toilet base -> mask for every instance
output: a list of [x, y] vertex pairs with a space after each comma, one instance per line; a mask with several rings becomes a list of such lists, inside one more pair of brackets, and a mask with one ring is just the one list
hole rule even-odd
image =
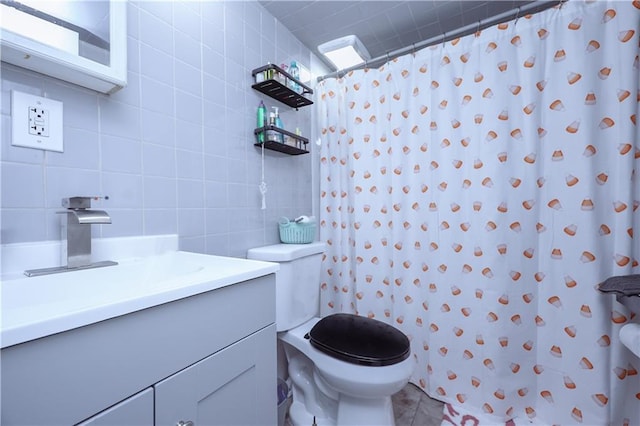
[[336, 426], [336, 420], [330, 418], [314, 416], [306, 410], [305, 405], [301, 403], [294, 400], [292, 404], [289, 409], [289, 416], [292, 426], [309, 426], [315, 423], [319, 426]]
[[319, 426], [395, 426], [391, 396], [375, 398], [359, 398], [337, 392], [329, 387], [321, 377], [311, 361], [305, 356], [291, 348], [284, 347], [288, 349], [289, 359], [289, 372], [292, 386], [293, 402], [289, 409], [289, 415], [291, 422], [294, 426], [309, 426], [315, 423]]
[[382, 400], [369, 400], [370, 404], [363, 405], [361, 399], [356, 405], [345, 401], [338, 406], [338, 419], [314, 416], [306, 410], [304, 403], [294, 401], [289, 409], [289, 417], [293, 426], [307, 426], [312, 425], [314, 420], [318, 426], [395, 426], [395, 422], [391, 398], [389, 397]]
[[395, 426], [395, 421], [391, 398], [389, 397], [374, 399], [355, 399], [347, 395], [341, 395], [340, 401], [338, 405], [338, 414], [337, 425], [374, 425]]

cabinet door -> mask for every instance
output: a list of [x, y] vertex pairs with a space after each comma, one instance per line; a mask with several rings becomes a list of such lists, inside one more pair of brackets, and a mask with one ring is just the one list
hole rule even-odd
[[80, 426], [113, 426], [117, 425], [128, 426], [146, 426], [153, 425], [154, 419], [154, 395], [153, 388], [149, 388], [102, 412], [77, 425]]
[[155, 415], [156, 425], [168, 425], [187, 424], [190, 420], [195, 426], [216, 425], [277, 425], [276, 362], [276, 338], [275, 325], [271, 325], [210, 356], [155, 385]]

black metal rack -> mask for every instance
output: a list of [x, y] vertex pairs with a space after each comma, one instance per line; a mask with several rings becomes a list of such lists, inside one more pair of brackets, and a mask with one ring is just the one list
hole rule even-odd
[[[313, 94], [313, 90], [299, 81], [281, 68], [273, 64], [269, 64], [251, 71], [256, 83], [251, 87], [268, 96], [281, 102], [286, 105], [297, 109], [301, 107], [313, 104], [311, 100], [305, 97], [306, 94]], [[308, 143], [308, 139], [272, 125], [268, 125], [254, 130], [257, 141], [254, 145], [260, 147], [292, 155], [297, 155], [309, 153], [306, 149]], [[271, 140], [267, 140], [267, 131], [275, 132], [283, 136], [284, 140], [289, 139], [293, 139], [295, 145]], [[291, 88], [290, 85], [301, 90], [301, 94]], [[261, 134], [263, 141], [260, 141]]]
[[[264, 80], [255, 82], [251, 87], [293, 108], [297, 108], [313, 104], [314, 103], [303, 95], [308, 94], [313, 94], [313, 90], [307, 86], [303, 84], [281, 68], [273, 64], [269, 64], [252, 71], [252, 76], [257, 80], [256, 76], [261, 73], [264, 73]], [[290, 81], [297, 85], [302, 89], [302, 93], [298, 93], [286, 85]], [[284, 78], [284, 83], [277, 78]]]
[[[264, 144], [265, 148], [281, 152], [292, 155], [297, 155], [309, 153], [305, 148], [309, 141], [308, 139], [285, 130], [271, 125], [268, 125], [254, 130], [257, 139], [261, 133], [266, 140], [267, 132], [268, 131], [275, 132], [294, 139], [298, 146], [296, 146], [281, 142], [268, 140], [261, 142], [259, 140], [253, 145], [260, 147]], [[305, 147], [301, 149], [300, 145]]]

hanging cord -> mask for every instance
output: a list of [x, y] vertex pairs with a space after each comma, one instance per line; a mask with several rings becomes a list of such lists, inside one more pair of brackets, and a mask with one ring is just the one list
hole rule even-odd
[[266, 209], [266, 199], [267, 185], [265, 181], [264, 180], [264, 173], [265, 169], [264, 164], [264, 143], [262, 143], [261, 146], [261, 182], [259, 185], [259, 190], [261, 194], [261, 209], [264, 210]]

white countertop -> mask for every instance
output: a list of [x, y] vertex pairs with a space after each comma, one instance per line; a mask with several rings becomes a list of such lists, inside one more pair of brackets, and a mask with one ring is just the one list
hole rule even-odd
[[15, 275], [3, 276], [1, 298], [2, 307], [0, 343], [2, 348], [112, 318], [273, 273], [278, 270], [278, 265], [274, 263], [177, 251], [167, 251], [163, 253], [127, 259], [112, 258], [119, 265], [42, 276], [30, 277]]

